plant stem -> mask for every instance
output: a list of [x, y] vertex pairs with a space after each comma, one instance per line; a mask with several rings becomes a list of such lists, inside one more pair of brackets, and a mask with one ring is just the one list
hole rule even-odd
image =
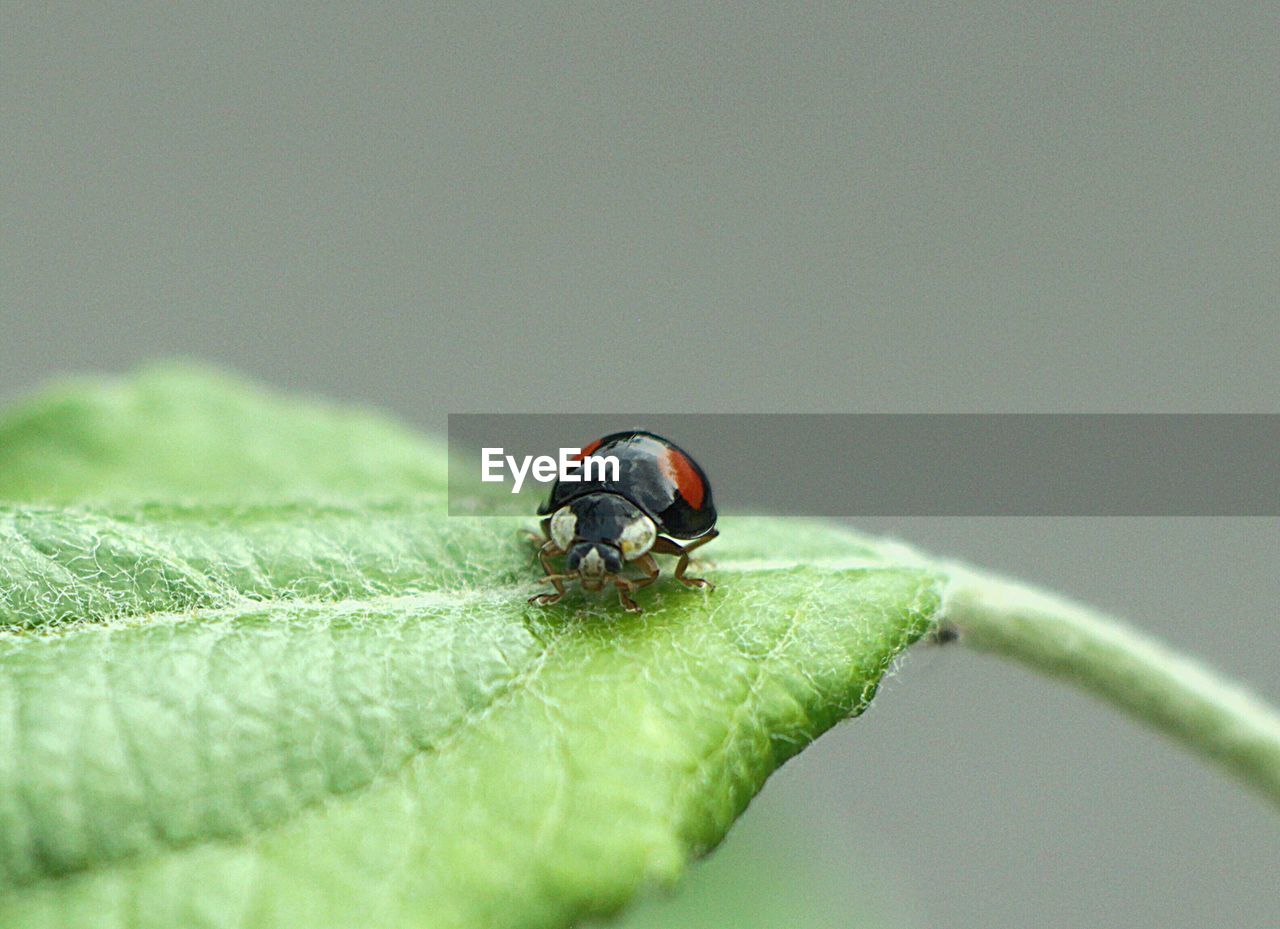
[[1108, 700], [1135, 717], [1149, 723], [1216, 762], [1267, 797], [1273, 804], [1280, 805], [1280, 712], [1238, 685], [1116, 620], [1079, 605], [1012, 582], [956, 568], [948, 595], [945, 625], [953, 626], [961, 641], [980, 650], [1016, 659], [1042, 672], [1065, 679]]

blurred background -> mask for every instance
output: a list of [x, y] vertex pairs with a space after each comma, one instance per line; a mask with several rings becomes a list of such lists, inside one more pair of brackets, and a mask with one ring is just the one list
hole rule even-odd
[[[409, 5], [32, 4], [0, 4], [0, 396], [10, 398], [59, 373], [120, 370], [175, 353], [208, 359], [282, 386], [387, 407], [426, 430], [442, 432], [447, 411], [1280, 412], [1280, 76], [1275, 9], [1265, 4], [580, 4], [495, 4], [458, 10]], [[1260, 927], [1280, 925], [1280, 822], [1273, 809], [1190, 756], [1086, 697], [960, 647], [914, 649], [863, 720], [841, 726], [780, 772], [682, 896], [635, 916], [637, 926]], [[909, 519], [875, 518], [857, 525], [1031, 580], [1116, 612], [1280, 701], [1280, 519]]]

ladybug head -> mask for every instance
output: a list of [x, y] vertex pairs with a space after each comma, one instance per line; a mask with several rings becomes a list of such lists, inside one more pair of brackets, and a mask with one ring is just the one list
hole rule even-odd
[[602, 588], [607, 577], [622, 571], [623, 561], [621, 552], [614, 546], [600, 542], [580, 542], [572, 547], [568, 554], [567, 564], [569, 572], [578, 572], [582, 588], [589, 590], [598, 590]]

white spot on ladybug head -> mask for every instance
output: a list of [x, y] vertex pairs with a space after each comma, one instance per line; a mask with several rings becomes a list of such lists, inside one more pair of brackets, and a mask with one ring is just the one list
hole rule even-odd
[[579, 562], [578, 568], [580, 581], [583, 589], [591, 591], [600, 590], [604, 585], [606, 574], [605, 562], [597, 548], [592, 546]]
[[656, 541], [657, 531], [654, 523], [647, 515], [641, 514], [624, 528], [619, 538], [620, 547], [624, 557], [628, 561], [637, 559], [647, 553], [652, 547]]
[[577, 517], [568, 505], [559, 509], [551, 518], [549, 530], [551, 539], [557, 547], [563, 551], [568, 551], [576, 535]]
[[582, 576], [586, 578], [602, 578], [606, 572], [606, 565], [597, 547], [592, 546], [581, 560], [580, 569]]

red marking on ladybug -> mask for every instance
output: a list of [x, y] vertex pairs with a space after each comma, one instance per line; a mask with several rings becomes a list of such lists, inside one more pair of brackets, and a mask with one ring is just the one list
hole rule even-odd
[[581, 460], [586, 457], [592, 455], [601, 445], [604, 439], [597, 439], [583, 448], [576, 454], [572, 456], [573, 460]]
[[681, 451], [673, 447], [668, 447], [662, 459], [663, 468], [675, 485], [681, 496], [695, 509], [701, 510], [704, 498], [704, 484], [693, 464]]

